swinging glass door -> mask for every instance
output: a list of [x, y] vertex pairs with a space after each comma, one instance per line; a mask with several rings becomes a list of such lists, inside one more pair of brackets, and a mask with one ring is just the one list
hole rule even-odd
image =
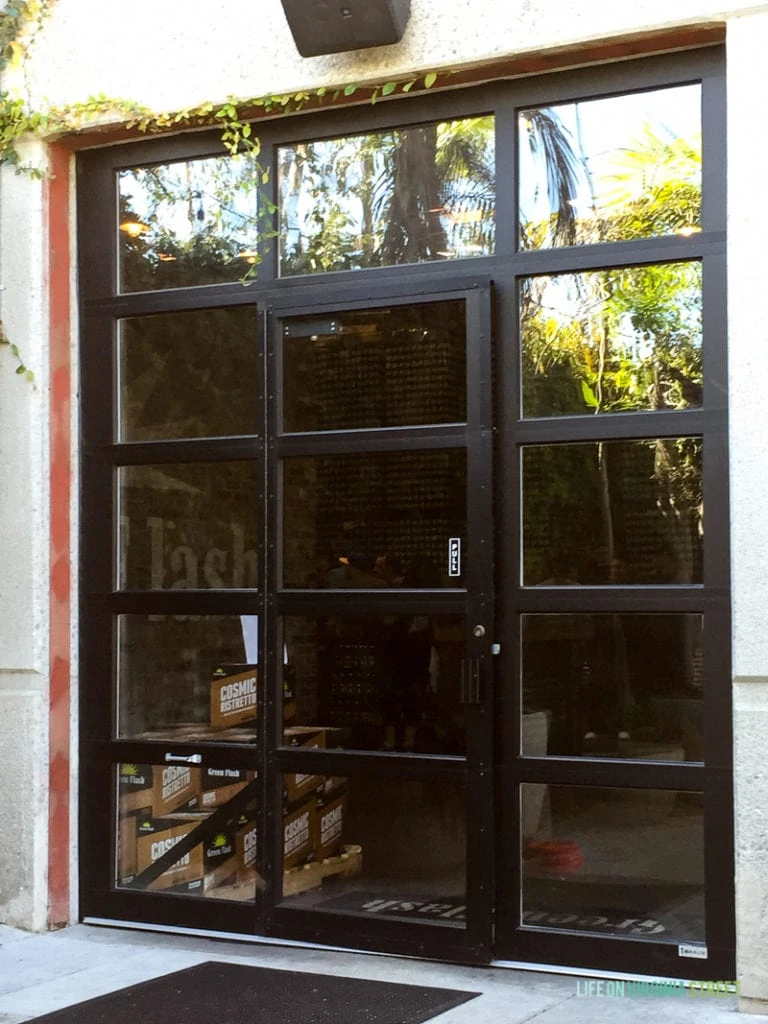
[[[274, 292], [259, 305], [123, 320], [117, 323], [120, 429], [129, 437], [138, 432], [141, 360], [163, 342], [173, 354], [174, 340], [213, 330], [253, 353], [239, 363], [267, 413], [249, 438], [126, 442], [89, 460], [89, 495], [115, 499], [116, 561], [91, 563], [87, 671], [115, 674], [115, 692], [102, 693], [86, 725], [94, 734], [83, 746], [93, 800], [85, 806], [90, 885], [84, 890], [85, 913], [92, 918], [120, 918], [312, 940], [480, 962], [491, 958], [492, 815], [490, 647], [493, 621], [490, 395], [490, 285], [458, 277], [408, 295], [401, 287], [381, 287], [355, 302], [349, 288], [318, 303]], [[206, 430], [233, 415], [244, 384], [230, 367], [231, 401], [198, 413]], [[94, 543], [107, 544], [107, 525], [95, 526]]]

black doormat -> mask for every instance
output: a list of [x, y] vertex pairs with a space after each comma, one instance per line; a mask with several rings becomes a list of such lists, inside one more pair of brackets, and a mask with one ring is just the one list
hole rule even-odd
[[420, 1024], [475, 997], [481, 993], [280, 970], [217, 962], [206, 962], [199, 965], [117, 991], [34, 1019], [28, 1024]]

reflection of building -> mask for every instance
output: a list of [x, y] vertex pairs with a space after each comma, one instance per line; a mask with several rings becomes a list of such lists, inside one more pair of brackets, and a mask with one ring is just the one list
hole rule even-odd
[[[221, 830], [233, 858], [287, 830], [296, 863], [341, 842], [361, 848], [364, 873], [334, 871], [313, 889], [266, 872], [273, 934], [294, 939], [344, 934], [386, 949], [472, 952], [463, 908], [488, 931], [495, 901], [497, 956], [685, 976], [740, 975], [745, 997], [768, 1001], [760, 969], [768, 937], [757, 915], [763, 894], [761, 754], [766, 722], [762, 496], [766, 471], [760, 383], [768, 372], [757, 307], [761, 209], [754, 199], [762, 142], [741, 120], [764, 96], [756, 73], [768, 34], [768, 11], [673, 26], [660, 1], [630, 9], [511, 13], [501, 5], [419, 2], [402, 44], [345, 60], [300, 61], [276, 0], [258, 18], [238, 0], [229, 14], [248, 59], [218, 48], [205, 3], [186, 3], [184, 45], [158, 21], [139, 69], [115, 61], [82, 0], [59, 0], [26, 68], [33, 96], [110, 92], [171, 110], [225, 97], [411, 79], [414, 67], [456, 72], [369, 106], [363, 87], [314, 113], [255, 121], [269, 178], [261, 183], [287, 231], [261, 252], [252, 165], [227, 158], [210, 126], [154, 139], [94, 132], [27, 149], [56, 172], [47, 182], [2, 171], [2, 323], [36, 373], [35, 386], [0, 372], [3, 567], [0, 571], [0, 767], [18, 796], [0, 811], [0, 905], [8, 922], [39, 928], [88, 916], [140, 916], [174, 925], [258, 931], [262, 903], [222, 908], [212, 897], [215, 848], [184, 849], [200, 899], [169, 903], [160, 863], [147, 901], [115, 889], [109, 874], [114, 766], [134, 766], [147, 783], [132, 813], [161, 807], [141, 769], [200, 751], [204, 770], [259, 774], [204, 787], [210, 812], [243, 782], [261, 789]], [[216, 668], [225, 675], [227, 709], [237, 711], [251, 679], [269, 696], [259, 717], [210, 737], [210, 685]], [[159, 831], [148, 814], [147, 847], [186, 841], [188, 822]], [[242, 618], [260, 618], [258, 672], [242, 639]], [[9, 841], [46, 834], [34, 858], [11, 856]], [[77, 265], [77, 318], [70, 308], [70, 265]], [[81, 807], [83, 846], [67, 857]], [[80, 768], [69, 714], [77, 695]], [[725, 154], [723, 76], [732, 128]], [[87, 82], [71, 78], [87, 48]], [[265, 257], [247, 289], [238, 278]], [[650, 153], [659, 176], [638, 175]], [[485, 897], [497, 848], [495, 894]], [[291, 914], [295, 896], [314, 923]], [[732, 248], [726, 285], [726, 211]], [[734, 960], [733, 847], [737, 866]], [[497, 827], [501, 847], [478, 839]], [[145, 745], [126, 754], [115, 737]], [[120, 831], [130, 865], [133, 833]], [[482, 679], [495, 670], [495, 702]], [[725, 394], [734, 409], [725, 435]]]

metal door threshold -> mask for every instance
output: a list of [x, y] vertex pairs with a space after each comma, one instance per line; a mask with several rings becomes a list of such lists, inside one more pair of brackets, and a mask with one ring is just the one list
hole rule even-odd
[[[395, 957], [405, 959], [424, 959], [401, 954], [390, 953], [273, 937], [225, 932], [221, 931], [92, 917], [84, 917], [81, 923], [127, 930], [137, 930], [251, 944], [327, 951], [368, 956]], [[636, 974], [527, 962], [504, 960], [491, 960], [489, 967], [526, 972], [545, 973], [576, 977], [610, 980], [645, 982], [668, 982], [680, 985], [681, 979], [649, 975]], [[463, 965], [444, 962], [458, 968]], [[684, 981], [686, 987], [696, 983]]]

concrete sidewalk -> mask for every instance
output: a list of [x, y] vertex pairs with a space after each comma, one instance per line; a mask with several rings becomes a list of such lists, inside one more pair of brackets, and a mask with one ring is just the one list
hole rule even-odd
[[[583, 995], [585, 981], [574, 977], [500, 968], [459, 967], [401, 958], [229, 941], [91, 926], [81, 925], [37, 936], [0, 926], [0, 1024], [17, 1024], [70, 1005], [211, 959], [274, 968], [459, 989], [481, 992], [481, 996], [434, 1019], [437, 1024], [522, 1024], [535, 1019], [536, 1024], [613, 1024], [619, 1022], [649, 1021], [674, 1024], [741, 1024], [766, 1021], [765, 1017], [737, 1013], [735, 996], [601, 998]], [[228, 1024], [222, 1017], [216, 1024]]]

